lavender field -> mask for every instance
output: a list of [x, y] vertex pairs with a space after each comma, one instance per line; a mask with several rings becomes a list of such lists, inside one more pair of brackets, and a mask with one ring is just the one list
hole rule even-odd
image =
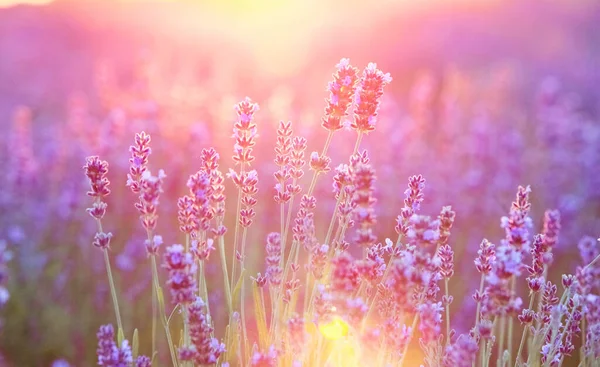
[[512, 367], [600, 367], [600, 3], [596, 1], [525, 0], [327, 1], [226, 0], [222, 1], [60, 0], [32, 6], [0, 1], [0, 281], [0, 366], [218, 367], [412, 367]]

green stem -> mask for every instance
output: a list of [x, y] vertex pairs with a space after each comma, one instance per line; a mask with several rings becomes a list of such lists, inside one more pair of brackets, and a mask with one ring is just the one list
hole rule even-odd
[[504, 349], [505, 330], [506, 328], [506, 320], [504, 315], [502, 315], [500, 319], [500, 329], [499, 342], [498, 351], [497, 366], [501, 366], [501, 361]]
[[[475, 327], [478, 327], [479, 321], [480, 319], [481, 301], [477, 302], [476, 316]], [[480, 296], [483, 291], [484, 283], [485, 278], [483, 273], [482, 272], [480, 283], [479, 292]]]
[[[238, 249], [238, 238], [239, 234], [241, 205], [242, 196], [242, 192], [241, 188], [238, 188], [238, 196], [236, 214], [236, 221], [234, 235], [234, 244], [232, 258], [232, 269], [230, 289], [233, 289], [235, 286], [234, 282], [236, 273], [237, 261], [236, 253]], [[242, 164], [241, 175], [243, 172], [243, 166]]]
[[226, 256], [225, 251], [224, 236], [220, 235], [218, 239], [219, 243], [219, 250], [222, 270], [224, 282], [225, 294], [229, 315], [231, 315], [233, 311], [231, 290], [230, 285]]
[[[113, 304], [115, 311], [116, 321], [117, 319], [118, 332], [122, 336], [124, 332], [121, 319], [119, 308], [117, 295], [113, 277], [111, 269], [109, 257], [107, 248], [103, 249], [106, 269], [107, 274], [109, 282]], [[103, 229], [102, 224], [100, 219], [96, 219], [98, 229], [98, 233], [103, 233]]]
[[[284, 231], [283, 238], [287, 239], [287, 238], [289, 231], [291, 221], [291, 217], [293, 209], [293, 205], [295, 197], [295, 195], [292, 195], [289, 202], [288, 211], [285, 228]], [[292, 185], [296, 186], [297, 180], [298, 179], [293, 179], [293, 181]]]
[[248, 346], [248, 342], [246, 326], [245, 309], [245, 280], [244, 271], [245, 253], [247, 234], [247, 227], [244, 227], [242, 234], [242, 240], [241, 247], [242, 265], [240, 270], [242, 279], [241, 278], [241, 283], [240, 304], [241, 310], [240, 314], [241, 318], [241, 324], [243, 339], [242, 343], [243, 345], [243, 350], [242, 355], [244, 358], [249, 350]]
[[[447, 346], [450, 342], [450, 314], [449, 305], [448, 302], [445, 306], [446, 320], [446, 344]], [[445, 283], [445, 291], [446, 299], [449, 300], [449, 295], [448, 286], [449, 280], [450, 279], [446, 278], [444, 279]]]
[[122, 324], [119, 308], [117, 295], [115, 286], [111, 269], [108, 252], [108, 249], [105, 248], [103, 252], [104, 252], [104, 257], [111, 293], [112, 298], [118, 327], [119, 332], [123, 333], [124, 331]]
[[[152, 284], [151, 288], [152, 306], [152, 357], [157, 352], [156, 343], [157, 323], [158, 315], [157, 294], [156, 289]], [[153, 238], [151, 230], [147, 229], [147, 238], [151, 246], [153, 246]], [[159, 280], [154, 279], [154, 273], [152, 279], [153, 284]], [[152, 362], [154, 362], [154, 358], [152, 358]]]
[[151, 287], [152, 293], [152, 355], [153, 357], [157, 350], [156, 347], [156, 341], [157, 323], [158, 313], [156, 288], [154, 286], [155, 281], [154, 279], [152, 280], [153, 284]]
[[[158, 302], [160, 309], [161, 319], [165, 332], [171, 356], [171, 359], [174, 367], [177, 367], [178, 365], [177, 359], [174, 346], [172, 339], [164, 306], [164, 299], [162, 302]], [[152, 265], [152, 270], [154, 285], [157, 295], [161, 293], [160, 290], [160, 286], [158, 280], [158, 273], [156, 260], [156, 256], [152, 255], [151, 259]]]
[[[307, 196], [312, 196], [312, 194], [316, 185], [317, 178], [319, 173], [317, 172], [319, 171], [314, 171], [314, 172], [307, 194]], [[332, 131], [329, 131], [323, 150], [321, 154], [321, 156], [325, 156], [326, 155], [332, 139], [333, 133]]]
[[[507, 345], [507, 349], [509, 353], [509, 361], [512, 353], [513, 337], [513, 330], [514, 318], [512, 314], [509, 316], [508, 325]], [[513, 295], [516, 291], [516, 276], [513, 275], [511, 279], [511, 292]]]
[[597, 262], [600, 261], [600, 254], [597, 256], [587, 265], [585, 267], [583, 270], [586, 271], [591, 267]]
[[352, 155], [353, 155], [357, 154], [363, 135], [363, 133], [362, 132], [358, 132], [358, 133], [354, 149]]
[[308, 271], [306, 273], [304, 299], [304, 305], [303, 310], [305, 314], [308, 310], [309, 306], [309, 298], [310, 298], [308, 289], [312, 289], [310, 287], [311, 273], [312, 272]]
[[324, 243], [325, 244], [329, 246], [333, 247], [331, 243], [330, 244], [331, 235], [332, 235], [335, 222], [339, 208], [343, 195], [344, 186], [342, 186], [338, 195], [338, 196], [334, 209], [333, 213], [328, 229]]
[[[520, 358], [526, 337], [529, 329], [528, 325], [525, 325], [524, 328], [520, 343], [519, 348], [517, 352], [515, 360], [515, 365], [513, 366], [517, 367], [520, 363], [521, 362]], [[531, 291], [530, 296], [529, 309], [532, 310], [533, 305], [536, 293], [532, 292]]]

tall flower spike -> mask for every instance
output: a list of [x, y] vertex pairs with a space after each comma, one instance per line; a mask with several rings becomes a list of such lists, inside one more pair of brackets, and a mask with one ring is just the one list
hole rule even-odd
[[292, 178], [296, 179], [300, 179], [304, 175], [303, 168], [306, 162], [304, 158], [305, 152], [307, 146], [307, 142], [305, 138], [297, 136], [293, 138], [292, 150], [291, 157], [292, 155], [291, 166], [291, 173]]
[[213, 333], [210, 316], [205, 311], [205, 304], [199, 297], [188, 307], [189, 319], [189, 332], [191, 340], [191, 347], [184, 347], [179, 350], [180, 360], [185, 361], [192, 361], [196, 364], [203, 365], [214, 365], [218, 359], [225, 351], [225, 345], [211, 336]]
[[135, 141], [134, 145], [130, 147], [131, 158], [129, 160], [130, 164], [129, 168], [129, 172], [127, 176], [127, 185], [135, 194], [139, 194], [142, 189], [141, 184], [142, 175], [143, 175], [147, 168], [148, 160], [151, 150], [150, 145], [151, 137], [143, 131], [135, 135]]
[[347, 112], [351, 103], [356, 90], [356, 84], [358, 80], [358, 69], [350, 65], [348, 58], [343, 58], [336, 66], [336, 71], [333, 75], [333, 81], [329, 83], [327, 89], [330, 94], [326, 102], [326, 106], [324, 116], [322, 120], [322, 126], [331, 132], [336, 131], [344, 127], [344, 123], [343, 119], [347, 116]]
[[266, 251], [267, 256], [266, 261], [267, 268], [266, 269], [266, 276], [268, 281], [272, 286], [277, 287], [281, 284], [282, 279], [281, 278], [283, 270], [280, 265], [281, 259], [281, 240], [280, 233], [276, 232], [272, 232], [267, 236]]
[[373, 168], [370, 164], [357, 161], [352, 168], [353, 175], [352, 175], [354, 191], [353, 204], [354, 208], [354, 219], [357, 226], [355, 241], [358, 245], [365, 248], [371, 245], [376, 241], [376, 237], [373, 233], [373, 227], [376, 223], [376, 215], [374, 211], [374, 206], [377, 201], [374, 196], [374, 183], [376, 179], [375, 172]]
[[531, 205], [529, 201], [529, 195], [531, 191], [530, 187], [519, 186], [516, 199], [512, 204], [509, 214], [501, 219], [501, 226], [505, 229], [506, 235], [506, 240], [508, 244], [516, 249], [525, 251], [529, 250], [529, 234], [528, 230], [532, 225], [531, 218], [528, 216]]
[[110, 183], [106, 176], [108, 172], [108, 162], [100, 160], [99, 156], [91, 156], [86, 159], [86, 164], [84, 167], [85, 173], [90, 182], [91, 190], [86, 194], [100, 201], [111, 193], [108, 187]]
[[405, 196], [403, 209], [401, 209], [401, 213], [397, 218], [397, 224], [395, 227], [396, 232], [400, 235], [406, 236], [410, 228], [409, 220], [419, 209], [424, 197], [423, 193], [425, 185], [425, 180], [422, 175], [417, 175], [409, 177], [409, 182], [408, 189], [404, 191]]
[[292, 135], [291, 122], [280, 121], [277, 131], [277, 142], [275, 148], [276, 155], [275, 158], [275, 164], [280, 168], [273, 174], [277, 183], [275, 186], [276, 194], [274, 198], [277, 203], [282, 204], [288, 202], [291, 198], [292, 194], [291, 189], [291, 184], [285, 184], [291, 177], [291, 171]]
[[390, 83], [392, 79], [389, 73], [385, 74], [377, 68], [376, 63], [369, 63], [364, 70], [355, 94], [355, 110], [354, 112], [355, 118], [350, 127], [360, 133], [368, 133], [374, 130], [376, 125], [380, 100], [383, 94], [383, 88]]
[[160, 195], [163, 191], [162, 187], [163, 183], [163, 180], [166, 176], [163, 170], [159, 170], [158, 175], [153, 177], [149, 170], [145, 170], [139, 182], [140, 193], [139, 202], [134, 205], [140, 213], [140, 217], [143, 226], [146, 230], [153, 231], [156, 227], [158, 217], [157, 210]]
[[450, 231], [454, 222], [455, 217], [455, 213], [450, 206], [444, 206], [438, 218], [440, 222], [440, 237], [438, 242], [440, 246], [444, 246], [444, 245], [448, 244], [449, 237], [450, 235]]
[[192, 255], [184, 251], [184, 247], [179, 244], [175, 244], [166, 248], [164, 267], [169, 271], [169, 278], [167, 282], [170, 289], [173, 303], [176, 304], [181, 303], [186, 304], [194, 301], [194, 293], [197, 289], [195, 280], [194, 279], [195, 267]]
[[111, 324], [101, 326], [97, 334], [98, 341], [97, 356], [99, 366], [112, 367], [128, 367], [133, 363], [133, 359], [131, 349], [127, 340], [123, 340], [121, 347], [119, 348], [114, 340], [114, 330]]
[[258, 104], [254, 103], [250, 98], [246, 97], [244, 100], [235, 105], [235, 109], [238, 116], [238, 121], [234, 124], [233, 137], [236, 141], [234, 145], [234, 154], [233, 159], [236, 163], [243, 164], [252, 162], [254, 158], [252, 155], [252, 148], [255, 144], [255, 139], [257, 136], [257, 130], [256, 126], [253, 122], [254, 113], [259, 110]]

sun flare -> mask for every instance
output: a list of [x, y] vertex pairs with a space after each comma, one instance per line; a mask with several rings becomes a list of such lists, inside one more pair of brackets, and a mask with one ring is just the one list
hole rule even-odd
[[337, 340], [347, 336], [349, 331], [349, 327], [347, 323], [341, 318], [336, 316], [330, 322], [319, 325], [319, 330], [324, 337], [331, 340]]

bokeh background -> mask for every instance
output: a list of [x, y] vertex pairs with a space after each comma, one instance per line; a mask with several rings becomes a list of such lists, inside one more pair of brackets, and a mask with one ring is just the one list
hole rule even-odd
[[[273, 201], [275, 128], [279, 120], [292, 120], [295, 132], [308, 139], [309, 151], [320, 150], [327, 135], [320, 125], [327, 85], [336, 64], [343, 56], [362, 69], [371, 60], [395, 80], [387, 87], [376, 131], [364, 139], [362, 147], [369, 150], [379, 177], [377, 183], [379, 241], [394, 236], [394, 221], [400, 210], [409, 175], [422, 173], [427, 179], [423, 212], [436, 217], [442, 205], [450, 205], [458, 212], [450, 244], [455, 248], [456, 274], [450, 284], [455, 300], [451, 308], [456, 329], [463, 330], [473, 322], [473, 259], [482, 237], [497, 243], [502, 237], [500, 218], [507, 214], [518, 185], [532, 185], [534, 232], [539, 231], [545, 209], [560, 209], [563, 227], [551, 281], [579, 265], [578, 240], [599, 233], [600, 183], [600, 3], [596, 1], [556, 0], [381, 0], [377, 1], [341, 0], [39, 1], [25, 5], [3, 0], [0, 4], [0, 233], [13, 259], [0, 266], [0, 279], [10, 294], [1, 311], [0, 352], [5, 366], [94, 366], [96, 329], [113, 318], [104, 266], [98, 250], [91, 245], [95, 224], [84, 211], [89, 204], [82, 167], [86, 156], [96, 154], [109, 162], [112, 190], [105, 227], [114, 234], [111, 254], [128, 335], [138, 326], [142, 343], [149, 342], [150, 306], [150, 273], [143, 244], [144, 236], [133, 205], [135, 199], [125, 186], [128, 156], [134, 133], [144, 130], [152, 135], [151, 171], [163, 168], [167, 172], [166, 191], [161, 200], [159, 230], [167, 244], [183, 241], [176, 225], [176, 198], [185, 192], [185, 179], [198, 169], [200, 149], [213, 146], [221, 153], [223, 168], [231, 167], [233, 105], [247, 95], [262, 106], [257, 116], [259, 135], [256, 166], [261, 180], [257, 223], [250, 229], [251, 272], [262, 271], [265, 234], [277, 228], [277, 206]], [[317, 217], [328, 222], [334, 204], [330, 174], [319, 180]], [[346, 162], [354, 141], [354, 134], [344, 131], [335, 135], [331, 151], [334, 166]], [[209, 285], [213, 317], [223, 319], [221, 292], [218, 282]], [[208, 271], [219, 274], [216, 256]]]

